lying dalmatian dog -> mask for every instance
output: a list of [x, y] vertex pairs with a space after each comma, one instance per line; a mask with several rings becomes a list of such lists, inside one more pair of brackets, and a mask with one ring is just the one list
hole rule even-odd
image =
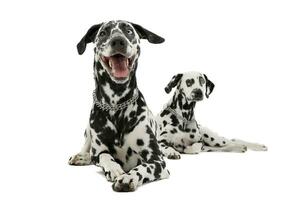
[[156, 180], [168, 178], [169, 174], [155, 135], [157, 126], [151, 113], [147, 106], [144, 98], [137, 86], [136, 77], [135, 73], [137, 69], [138, 59], [140, 52], [139, 44], [141, 39], [146, 39], [151, 43], [163, 43], [164, 39], [139, 25], [125, 21], [109, 21], [109, 22], [98, 24], [91, 27], [82, 39], [77, 46], [79, 54], [83, 54], [88, 43], [94, 42], [96, 46], [94, 50], [95, 54], [94, 59], [94, 75], [96, 88], [93, 94], [94, 102], [91, 112], [88, 126], [85, 131], [85, 143], [80, 152], [69, 159], [69, 165], [88, 165], [91, 163], [100, 166], [103, 170], [108, 181], [114, 182], [112, 186], [114, 191], [134, 191], [139, 185]]
[[231, 140], [218, 136], [216, 133], [205, 127], [200, 126], [195, 119], [194, 113], [194, 109], [197, 102], [209, 97], [214, 88], [214, 84], [208, 79], [206, 75], [196, 72], [189, 72], [182, 74], [178, 74], [174, 76], [165, 89], [167, 93], [171, 92], [172, 88], [176, 87], [176, 90], [172, 98], [165, 106], [158, 116], [156, 120], [159, 126], [159, 132], [157, 136], [160, 147], [164, 155], [170, 159], [180, 159], [180, 153], [195, 154], [203, 151], [207, 152], [211, 151], [220, 152], [245, 152], [248, 148], [257, 151], [266, 151], [267, 147], [261, 144], [251, 143], [235, 139]]

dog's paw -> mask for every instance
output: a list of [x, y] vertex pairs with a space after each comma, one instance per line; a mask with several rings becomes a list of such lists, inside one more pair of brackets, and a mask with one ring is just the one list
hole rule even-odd
[[74, 165], [78, 166], [89, 165], [91, 164], [91, 157], [89, 153], [79, 153], [75, 155], [70, 157], [68, 163], [70, 165]]
[[250, 145], [248, 145], [248, 148], [254, 151], [267, 151], [268, 150], [267, 146], [260, 144], [254, 143]]
[[184, 149], [184, 153], [189, 154], [196, 154], [200, 153], [203, 149], [203, 144], [201, 143], [195, 143], [190, 146], [188, 146]]
[[179, 152], [175, 151], [171, 152], [167, 155], [168, 160], [169, 159], [177, 160], [182, 158], [181, 157], [181, 156]]
[[113, 190], [117, 192], [130, 192], [135, 191], [138, 186], [138, 177], [135, 177], [131, 175], [127, 174], [123, 174], [117, 178], [112, 186]]
[[110, 170], [106, 171], [105, 172], [105, 176], [108, 181], [113, 182], [118, 178], [116, 177], [118, 177], [125, 173], [121, 167], [112, 167]]
[[181, 158], [180, 153], [171, 147], [169, 147], [165, 149], [162, 149], [162, 151], [165, 157], [167, 157], [169, 159], [179, 159]]

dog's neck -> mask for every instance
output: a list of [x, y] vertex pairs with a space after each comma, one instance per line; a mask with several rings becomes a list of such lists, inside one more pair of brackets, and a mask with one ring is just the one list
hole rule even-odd
[[[95, 90], [96, 96], [99, 102], [108, 104], [114, 106], [118, 104], [122, 103], [128, 100], [139, 93], [136, 80], [135, 71], [131, 72], [132, 73], [130, 78], [126, 83], [122, 84], [118, 84], [112, 80], [103, 67], [100, 62], [94, 62], [94, 68], [95, 84], [96, 88]], [[135, 70], [137, 66], [137, 61], [135, 64]]]
[[174, 94], [172, 99], [168, 102], [167, 106], [174, 110], [174, 111], [188, 121], [193, 120], [194, 120], [194, 114], [195, 102], [189, 101], [186, 99], [185, 95], [180, 92], [178, 91], [180, 90], [176, 90], [176, 91]]

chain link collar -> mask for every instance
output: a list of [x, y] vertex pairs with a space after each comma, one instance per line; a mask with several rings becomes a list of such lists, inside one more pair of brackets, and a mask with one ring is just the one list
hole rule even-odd
[[195, 119], [191, 120], [188, 120], [181, 115], [179, 114], [174, 110], [170, 107], [168, 107], [170, 106], [166, 107], [166, 110], [170, 111], [172, 113], [182, 120], [184, 123], [186, 128], [187, 124], [188, 124], [192, 122], [196, 122], [196, 120]]
[[93, 100], [95, 105], [102, 110], [107, 111], [112, 111], [117, 112], [115, 111], [121, 110], [125, 108], [131, 104], [137, 101], [138, 97], [139, 97], [139, 93], [138, 92], [129, 99], [126, 101], [119, 104], [117, 104], [113, 106], [106, 103], [102, 103], [98, 100], [96, 95], [96, 91], [94, 89], [93, 94]]

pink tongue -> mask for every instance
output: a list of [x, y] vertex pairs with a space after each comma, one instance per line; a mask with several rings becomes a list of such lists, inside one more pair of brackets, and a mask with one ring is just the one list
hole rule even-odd
[[127, 58], [126, 58], [122, 56], [111, 56], [110, 59], [112, 70], [113, 75], [118, 78], [124, 78], [128, 76], [129, 72], [127, 64]]

